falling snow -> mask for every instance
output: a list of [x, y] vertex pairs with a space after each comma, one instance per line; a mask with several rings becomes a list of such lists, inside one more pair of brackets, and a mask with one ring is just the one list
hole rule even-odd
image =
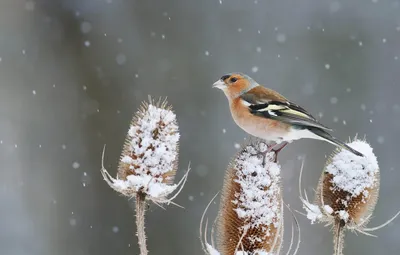
[[86, 34], [90, 32], [92, 30], [92, 26], [91, 23], [90, 23], [86, 21], [84, 21], [83, 23], [82, 21], [80, 28], [82, 33]]
[[338, 98], [336, 97], [331, 97], [330, 99], [330, 103], [333, 104], [337, 104], [338, 100]]
[[204, 165], [198, 165], [195, 170], [195, 171], [197, 174], [198, 175], [201, 177], [203, 177], [207, 176], [207, 175], [209, 171], [208, 167]]
[[35, 8], [35, 2], [33, 1], [27, 1], [25, 4], [25, 9], [28, 11], [33, 11]]
[[338, 12], [339, 11], [341, 7], [341, 3], [337, 1], [334, 1], [330, 3], [329, 6], [329, 11], [332, 13]]
[[125, 55], [121, 53], [116, 56], [116, 61], [118, 65], [124, 65], [126, 63], [127, 59], [126, 55]]
[[253, 66], [255, 67], [252, 67], [251, 71], [254, 73], [258, 72], [258, 68], [259, 69], [257, 66]]
[[[75, 22], [70, 32], [79, 34], [78, 46], [84, 51], [64, 51], [69, 57], [62, 63], [63, 67], [56, 70], [51, 66], [52, 58], [42, 54], [40, 40], [58, 43], [65, 35], [61, 21], [52, 13], [43, 12], [38, 0], [26, 0], [17, 6], [23, 18], [31, 22], [26, 34], [5, 40], [0, 59], [5, 84], [9, 84], [11, 90], [4, 93], [5, 102], [14, 100], [7, 95], [26, 97], [22, 108], [17, 106], [14, 110], [23, 109], [28, 118], [11, 113], [12, 107], [3, 107], [7, 116], [18, 116], [16, 122], [4, 119], [4, 129], [23, 120], [21, 125], [9, 129], [23, 135], [23, 128], [33, 131], [27, 135], [29, 143], [2, 129], [1, 147], [7, 161], [7, 153], [12, 152], [16, 157], [30, 148], [38, 152], [33, 159], [38, 160], [47, 153], [64, 156], [64, 164], [75, 179], [71, 181], [84, 194], [90, 194], [94, 183], [99, 177], [85, 159], [86, 150], [76, 138], [78, 124], [90, 120], [85, 102], [101, 90], [106, 94], [112, 91], [115, 78], [119, 76], [119, 86], [122, 92], [119, 104], [103, 102], [91, 108], [91, 116], [119, 125], [124, 122], [134, 106], [150, 92], [159, 96], [166, 92], [170, 97], [188, 86], [196, 86], [211, 93], [205, 80], [222, 72], [241, 71], [253, 73], [258, 81], [300, 102], [314, 99], [325, 101], [329, 104], [310, 103], [309, 108], [314, 107], [314, 114], [340, 129], [334, 135], [344, 140], [355, 133], [369, 138], [382, 157], [388, 156], [396, 147], [396, 132], [399, 128], [400, 105], [395, 94], [388, 93], [392, 88], [396, 93], [396, 70], [400, 63], [400, 50], [394, 46], [399, 45], [400, 25], [397, 15], [399, 4], [398, 0], [385, 1], [373, 0], [366, 1], [356, 10], [357, 20], [364, 24], [371, 16], [375, 17], [373, 26], [341, 26], [353, 18], [354, 3], [338, 0], [326, 1], [308, 9], [299, 8], [296, 18], [302, 12], [311, 13], [316, 8], [327, 17], [308, 17], [293, 23], [294, 17], [288, 17], [288, 22], [280, 20], [284, 14], [273, 14], [274, 9], [285, 10], [278, 5], [265, 9], [264, 2], [255, 0], [252, 9], [263, 8], [270, 19], [267, 27], [264, 18], [249, 16], [251, 20], [236, 19], [228, 13], [243, 10], [239, 4], [221, 0], [211, 1], [212, 5], [202, 10], [210, 13], [204, 26], [194, 23], [189, 27], [184, 20], [189, 15], [180, 13], [186, 8], [169, 8], [155, 10], [154, 15], [141, 15], [148, 20], [147, 26], [138, 29], [134, 26], [122, 31], [118, 25], [132, 19], [113, 17], [117, 30], [93, 14], [101, 12], [104, 4], [111, 12], [122, 7], [124, 1], [101, 0], [98, 5], [68, 2], [63, 8], [68, 8]], [[227, 145], [228, 151], [240, 150], [243, 133], [238, 131], [228, 115], [217, 125], [214, 120], [214, 134], [220, 137]], [[179, 73], [179, 60], [184, 52], [191, 53], [191, 59], [203, 80], [188, 84], [184, 74]], [[70, 64], [79, 62], [80, 54], [91, 59], [79, 63], [90, 71], [100, 66], [105, 70], [102, 76], [95, 73], [94, 82], [89, 83], [88, 79], [74, 78]], [[216, 172], [213, 165], [206, 159], [188, 159], [193, 161], [194, 177], [204, 181], [212, 177]], [[38, 129], [28, 123], [30, 119], [41, 120], [34, 113], [41, 114], [33, 106], [55, 116], [49, 123], [43, 123], [43, 127], [50, 127], [54, 132]], [[211, 122], [217, 115], [207, 107], [201, 106], [191, 112], [202, 122]], [[334, 42], [340, 34], [340, 40], [333, 48], [328, 45], [316, 50], [318, 56], [309, 53], [309, 42]], [[23, 73], [28, 73], [28, 79], [7, 79], [7, 72], [16, 63]], [[192, 195], [183, 196], [184, 202], [208, 198], [211, 192], [203, 187], [202, 192], [192, 190]], [[100, 144], [109, 143], [110, 138], [97, 125], [92, 134]], [[219, 30], [227, 32], [234, 40], [227, 43], [221, 33], [214, 36], [217, 30], [211, 26], [218, 19], [224, 19]], [[74, 215], [60, 219], [69, 227], [82, 225], [81, 218]], [[53, 208], [67, 205], [62, 197], [49, 197], [45, 201]], [[226, 99], [219, 95], [212, 95], [213, 100], [221, 100], [219, 107], [224, 114], [229, 114]], [[206, 64], [216, 64], [219, 68], [208, 75], [200, 74]], [[196, 36], [185, 41], [180, 31], [189, 31], [196, 27]], [[249, 57], [245, 64], [228, 60], [235, 55]], [[392, 171], [398, 168], [389, 156], [384, 167]], [[105, 231], [119, 233], [119, 227], [111, 225], [105, 226]], [[134, 179], [125, 181], [132, 186], [145, 183]], [[17, 87], [19, 80], [30, 83], [19, 91]], [[160, 59], [167, 61], [169, 68], [159, 67]], [[84, 223], [85, 228], [99, 225], [93, 221]], [[186, 45], [197, 42], [197, 49], [192, 50]], [[128, 73], [124, 77], [114, 74], [115, 70]], [[116, 168], [114, 157], [105, 160]], [[381, 119], [387, 115], [389, 121], [385, 127]], [[225, 47], [230, 49], [231, 56], [220, 50]], [[191, 12], [198, 22], [203, 16]], [[375, 107], [385, 99], [385, 108]], [[76, 127], [66, 133], [61, 131], [66, 127]], [[62, 49], [56, 45], [46, 53]], [[290, 78], [282, 74], [290, 74], [286, 69], [294, 70]], [[142, 55], [150, 47], [156, 51]], [[339, 179], [352, 174], [339, 173]], [[204, 144], [199, 143], [192, 145], [204, 149]], [[316, 210], [311, 219], [317, 219], [319, 214]], [[52, 140], [45, 139], [43, 134], [56, 138]], [[333, 208], [318, 208], [329, 213]], [[34, 64], [39, 60], [44, 63], [41, 67]], [[177, 112], [186, 112], [180, 108], [177, 100]], [[36, 24], [42, 24], [42, 28], [34, 30]], [[185, 133], [185, 142], [191, 136]], [[73, 54], [78, 54], [78, 62], [74, 58]], [[18, 27], [19, 22], [9, 22]], [[368, 78], [361, 78], [366, 71]], [[185, 125], [186, 132], [192, 127]], [[342, 212], [341, 218], [349, 217]], [[161, 77], [152, 77], [156, 72]], [[337, 88], [328, 88], [330, 83]], [[78, 213], [83, 208], [74, 208]], [[396, 171], [389, 173], [395, 177]], [[144, 50], [138, 51], [137, 45]], [[174, 23], [168, 22], [173, 17]]]
[[277, 42], [282, 43], [286, 42], [286, 35], [282, 33], [279, 33], [276, 37]]
[[72, 166], [74, 169], [78, 169], [80, 167], [80, 163], [77, 162], [73, 162]]
[[69, 224], [72, 226], [76, 226], [77, 222], [75, 218], [71, 218], [69, 221]]

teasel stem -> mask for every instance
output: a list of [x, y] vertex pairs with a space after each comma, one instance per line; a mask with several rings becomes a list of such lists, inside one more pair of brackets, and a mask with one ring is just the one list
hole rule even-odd
[[136, 211], [136, 221], [137, 231], [138, 243], [140, 251], [140, 255], [147, 255], [148, 253], [146, 242], [145, 223], [146, 202], [145, 197], [146, 196], [143, 192], [139, 191], [136, 195], [136, 203], [135, 207]]
[[335, 224], [334, 225], [334, 255], [343, 255], [344, 241], [345, 230], [344, 225], [345, 227], [345, 222], [342, 220], [336, 220]]

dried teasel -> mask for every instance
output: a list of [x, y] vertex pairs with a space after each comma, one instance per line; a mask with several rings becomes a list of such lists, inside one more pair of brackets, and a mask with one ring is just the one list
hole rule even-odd
[[[155, 102], [150, 98], [149, 103], [143, 103], [140, 109], [133, 118], [130, 127], [121, 156], [118, 169], [118, 173], [116, 178], [111, 177], [102, 163], [101, 173], [108, 185], [116, 191], [130, 198], [136, 198], [136, 202], [135, 207], [138, 242], [141, 255], [148, 255], [147, 245], [146, 247], [145, 221], [146, 201], [149, 200], [159, 205], [161, 203], [173, 203], [172, 200], [178, 195], [186, 181], [189, 169], [178, 184], [173, 184], [178, 162], [179, 140], [179, 132], [176, 117], [166, 100]], [[104, 161], [104, 149], [103, 156], [102, 161]], [[171, 194], [176, 191], [174, 195]]]
[[[280, 167], [276, 162], [276, 152], [273, 151], [267, 152], [268, 146], [263, 142], [258, 139], [242, 146], [240, 151], [232, 161], [226, 171], [219, 211], [218, 216], [211, 230], [211, 245], [207, 241], [208, 221], [205, 224], [205, 229], [203, 235], [203, 223], [205, 214], [212, 201], [208, 205], [204, 213], [201, 221], [200, 234], [204, 250], [207, 254], [214, 255], [218, 254], [229, 255], [235, 255], [256, 254], [260, 255], [273, 254], [279, 254], [283, 240], [283, 207], [280, 172]], [[217, 227], [217, 242], [214, 241], [214, 231]]]
[[343, 254], [344, 242], [344, 231], [349, 230], [372, 236], [369, 232], [382, 228], [391, 222], [399, 213], [382, 225], [374, 228], [367, 228], [366, 225], [371, 218], [376, 205], [379, 193], [380, 183], [380, 173], [377, 159], [373, 152], [372, 147], [365, 141], [360, 140], [356, 139], [348, 144], [348, 145], [364, 154], [364, 157], [360, 157], [342, 149], [337, 149], [327, 161], [325, 168], [320, 178], [316, 191], [314, 204], [309, 203], [306, 193], [304, 198], [301, 191], [301, 173], [299, 182], [300, 194], [300, 198], [307, 213], [307, 216], [313, 224], [315, 221], [324, 223], [328, 226], [333, 226], [334, 234], [334, 254], [339, 255]]
[[187, 172], [178, 184], [173, 184], [178, 162], [179, 146], [179, 131], [175, 115], [171, 106], [168, 105], [166, 100], [155, 102], [150, 97], [149, 102], [144, 102], [141, 106], [140, 110], [134, 116], [129, 129], [121, 155], [118, 170], [117, 178], [111, 177], [103, 165], [101, 172], [106, 182], [116, 191], [128, 197], [134, 197], [139, 193], [147, 199], [157, 203], [170, 203], [175, 196], [168, 198], [178, 187], [182, 188], [187, 178]]

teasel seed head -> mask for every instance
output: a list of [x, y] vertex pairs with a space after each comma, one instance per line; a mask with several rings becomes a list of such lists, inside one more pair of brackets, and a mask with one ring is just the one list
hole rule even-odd
[[178, 164], [179, 146], [179, 130], [175, 115], [167, 101], [161, 99], [156, 102], [149, 97], [149, 102], [144, 102], [132, 119], [119, 162], [118, 173], [116, 178], [111, 177], [103, 165], [102, 170], [103, 176], [107, 183], [115, 190], [128, 197], [133, 197], [140, 193], [147, 199], [158, 203], [171, 202], [171, 198], [166, 198], [179, 187], [182, 187], [187, 178], [187, 172], [178, 184], [173, 184]]
[[251, 142], [243, 147], [230, 164], [226, 173], [223, 187], [217, 224], [218, 231], [217, 242], [218, 250], [225, 255], [233, 255], [237, 252], [246, 252], [250, 254], [275, 254], [279, 253], [281, 247], [283, 236], [283, 206], [280, 173], [280, 166], [274, 162], [275, 158], [275, 152], [271, 151], [266, 153], [267, 145], [263, 142], [257, 140]]
[[[332, 225], [334, 230], [334, 234], [335, 254], [342, 254], [344, 243], [344, 230], [351, 230], [368, 235], [372, 235], [367, 233], [382, 227], [392, 221], [395, 217], [388, 222], [377, 228], [365, 228], [371, 218], [376, 205], [379, 193], [380, 183], [380, 173], [377, 158], [373, 152], [373, 148], [365, 141], [357, 139], [347, 144], [365, 155], [362, 157], [356, 156], [347, 150], [337, 149], [329, 158], [320, 178], [316, 192], [314, 204], [310, 204], [307, 199], [304, 199], [300, 189], [301, 199], [304, 207], [307, 212], [307, 216], [312, 222], [317, 221], [326, 223], [327, 226]], [[301, 187], [301, 181], [299, 186]]]
[[337, 150], [328, 160], [320, 179], [316, 194], [315, 203], [324, 209], [325, 214], [330, 215], [336, 221], [341, 221], [350, 228], [352, 227], [357, 228], [364, 226], [368, 221], [376, 205], [379, 193], [380, 182], [379, 169], [377, 159], [368, 143], [360, 140], [355, 140], [348, 145], [354, 147], [365, 155], [364, 157], [355, 156], [345, 150]]

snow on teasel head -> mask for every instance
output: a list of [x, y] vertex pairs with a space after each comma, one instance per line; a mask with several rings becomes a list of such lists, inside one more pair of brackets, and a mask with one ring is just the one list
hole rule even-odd
[[157, 203], [170, 202], [175, 196], [168, 198], [168, 195], [175, 191], [178, 187], [182, 187], [187, 178], [187, 172], [178, 184], [173, 184], [178, 162], [179, 147], [178, 143], [180, 138], [176, 117], [171, 106], [168, 105], [166, 100], [162, 101], [160, 100], [156, 103], [150, 98], [149, 103], [144, 102], [139, 110], [133, 118], [126, 139], [119, 163], [117, 178], [116, 179], [110, 176], [105, 168], [102, 166], [102, 174], [107, 183], [115, 190], [128, 197], [133, 197], [139, 193], [147, 199]]
[[[377, 158], [373, 152], [373, 148], [365, 141], [356, 139], [348, 144], [348, 145], [364, 154], [364, 157], [358, 157], [344, 149], [337, 149], [327, 161], [325, 168], [320, 178], [316, 192], [314, 204], [310, 204], [307, 199], [307, 194], [304, 200], [300, 187], [301, 200], [309, 218], [313, 224], [315, 221], [324, 222], [328, 225], [333, 225], [334, 231], [335, 254], [342, 254], [343, 246], [344, 230], [347, 229], [358, 232], [363, 234], [372, 235], [368, 232], [376, 230], [390, 223], [397, 215], [385, 224], [375, 228], [366, 228], [366, 225], [370, 220], [376, 205], [379, 193], [380, 183], [380, 173]], [[301, 187], [301, 181], [299, 186]]]
[[[211, 246], [207, 241], [207, 235], [208, 221], [206, 224], [204, 234], [202, 234], [205, 211], [202, 217], [200, 235], [205, 240], [202, 240], [203, 248], [207, 254], [240, 255], [250, 254], [265, 255], [279, 254], [283, 240], [283, 207], [280, 172], [281, 170], [279, 165], [275, 163], [276, 155], [273, 151], [266, 153], [268, 148], [266, 144], [260, 140], [256, 140], [244, 145], [230, 164], [226, 172], [218, 216], [214, 225], [211, 231]], [[217, 245], [215, 245], [214, 238], [214, 230], [215, 224], [217, 227]]]

